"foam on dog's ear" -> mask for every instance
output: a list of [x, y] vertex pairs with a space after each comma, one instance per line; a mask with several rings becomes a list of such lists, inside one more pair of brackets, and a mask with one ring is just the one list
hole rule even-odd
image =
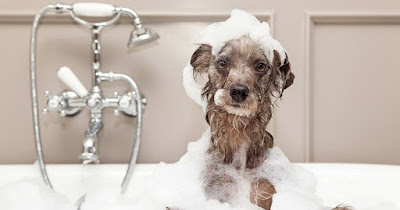
[[204, 85], [197, 81], [198, 77], [207, 72], [210, 64], [210, 60], [212, 56], [211, 52], [212, 48], [209, 44], [202, 44], [193, 54], [189, 64], [187, 64], [183, 71], [183, 84], [186, 92], [189, 97], [197, 103], [202, 106], [205, 111], [207, 103], [201, 96]]
[[205, 87], [196, 82], [194, 75], [194, 70], [193, 66], [188, 63], [184, 69], [183, 72], [183, 85], [187, 95], [198, 104], [202, 106], [204, 111], [206, 109], [207, 103], [205, 100], [203, 100], [201, 96], [203, 87]]

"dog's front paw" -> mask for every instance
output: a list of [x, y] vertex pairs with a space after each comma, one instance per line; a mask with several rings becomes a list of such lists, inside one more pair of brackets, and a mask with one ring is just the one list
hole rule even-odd
[[274, 187], [268, 180], [264, 179], [260, 179], [251, 184], [250, 201], [254, 204], [266, 210], [270, 210], [272, 203], [272, 197], [276, 192]]

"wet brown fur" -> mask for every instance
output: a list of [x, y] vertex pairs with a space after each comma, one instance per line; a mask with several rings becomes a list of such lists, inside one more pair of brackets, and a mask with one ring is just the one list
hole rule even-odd
[[[195, 77], [200, 74], [208, 74], [208, 81], [202, 91], [202, 96], [207, 100], [206, 119], [211, 128], [211, 145], [208, 152], [217, 160], [215, 164], [209, 165], [205, 172], [214, 174], [206, 182], [205, 193], [212, 196], [212, 191], [218, 190], [223, 185], [234, 184], [228, 175], [220, 174], [215, 169], [217, 164], [231, 164], [238, 170], [248, 170], [258, 167], [266, 158], [268, 148], [273, 147], [274, 143], [272, 135], [265, 130], [271, 118], [273, 109], [273, 103], [272, 99], [281, 97], [283, 91], [293, 83], [294, 76], [290, 71], [290, 64], [287, 57], [282, 65], [278, 52], [274, 51], [273, 62], [269, 62], [262, 48], [247, 36], [227, 42], [219, 54], [215, 56], [211, 53], [212, 49], [210, 45], [203, 44], [196, 50], [191, 59], [191, 64], [194, 69]], [[274, 187], [265, 179], [259, 179], [252, 184], [252, 192], [264, 193], [261, 197], [253, 193], [250, 201], [268, 210], [272, 201], [272, 195], [275, 191]], [[237, 84], [246, 85], [249, 89], [248, 98], [239, 104], [235, 103], [227, 93], [230, 87]], [[220, 97], [223, 105], [215, 105], [214, 96], [218, 89], [224, 89], [225, 94]], [[266, 70], [262, 72], [257, 72], [254, 67], [261, 62], [266, 64]], [[222, 59], [227, 61], [227, 68], [221, 69], [217, 62]], [[227, 203], [229, 198], [214, 198]], [[264, 192], [271, 193], [269, 197]]]
[[[246, 168], [254, 168], [258, 166], [264, 158], [265, 150], [273, 146], [273, 137], [265, 129], [272, 115], [273, 104], [270, 95], [280, 97], [284, 89], [290, 86], [293, 82], [294, 76], [290, 71], [290, 64], [286, 58], [285, 64], [281, 65], [279, 54], [274, 50], [274, 60], [272, 64], [269, 63], [262, 49], [248, 37], [244, 36], [242, 38], [228, 42], [217, 56], [211, 55], [211, 46], [207, 45], [201, 45], [192, 56], [191, 63], [194, 68], [195, 75], [203, 73], [208, 73], [209, 80], [203, 89], [202, 96], [207, 99], [208, 103], [206, 116], [206, 120], [210, 125], [212, 132], [211, 140], [213, 144], [210, 150], [220, 152], [224, 157], [224, 163], [228, 164], [232, 162], [233, 156], [240, 144], [248, 144], [249, 148], [247, 155]], [[246, 99], [245, 103], [240, 105], [240, 108], [248, 109], [252, 116], [241, 116], [227, 112], [224, 108], [215, 104], [214, 99], [215, 92], [219, 89], [230, 86], [237, 83], [249, 85], [252, 100]], [[223, 71], [219, 70], [215, 63], [221, 57], [225, 57], [236, 71], [235, 75], [231, 75], [229, 71]], [[268, 70], [263, 73], [258, 73], [253, 70], [254, 62], [259, 59], [263, 60], [267, 65]], [[229, 96], [223, 96], [223, 98], [229, 105], [233, 103]], [[236, 60], [244, 60], [244, 62], [235, 64]]]

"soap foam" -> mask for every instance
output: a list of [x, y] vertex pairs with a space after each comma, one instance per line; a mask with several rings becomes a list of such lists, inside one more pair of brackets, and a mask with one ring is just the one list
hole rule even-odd
[[[257, 210], [261, 209], [249, 202], [250, 181], [253, 177], [245, 177], [229, 165], [220, 164], [225, 173], [231, 175], [238, 182], [236, 199], [231, 204], [221, 203], [216, 200], [207, 200], [203, 192], [204, 181], [202, 175], [208, 157], [207, 150], [210, 144], [210, 129], [208, 129], [199, 140], [188, 144], [188, 152], [175, 164], [160, 163], [156, 168], [152, 176], [147, 177], [147, 181], [129, 187], [125, 195], [121, 195], [118, 186], [110, 186], [96, 192], [92, 190], [86, 196], [85, 202], [81, 206], [81, 210], [107, 210], [111, 209], [118, 210], [144, 209], [151, 210], [164, 209], [168, 207], [185, 210]], [[265, 177], [275, 186], [277, 193], [274, 197], [273, 209], [288, 209], [288, 204], [296, 209], [303, 210], [318, 209], [314, 206], [320, 206], [320, 200], [314, 196], [316, 182], [314, 176], [309, 172], [297, 166], [291, 164], [283, 153], [277, 146], [269, 150], [268, 159], [257, 169], [255, 177]], [[19, 209], [48, 210], [58, 209], [65, 210], [76, 209], [74, 201], [69, 200], [65, 195], [56, 192], [44, 185], [38, 175], [37, 179], [25, 180], [9, 184], [0, 188], [0, 209], [15, 210]]]
[[216, 105], [221, 105], [221, 100], [220, 98], [224, 91], [224, 89], [221, 89], [217, 90], [214, 96], [214, 101]]
[[36, 210], [76, 210], [73, 205], [63, 194], [55, 192], [48, 187], [43, 184], [40, 180], [36, 179], [26, 179], [11, 183], [10, 183], [0, 188], [0, 209], [9, 210], [19, 210], [23, 209]]
[[[229, 165], [221, 164], [221, 168], [225, 170], [224, 173], [228, 174], [235, 178], [238, 183], [236, 191], [236, 199], [230, 203], [221, 203], [216, 200], [207, 200], [203, 191], [204, 180], [202, 174], [209, 157], [207, 151], [210, 145], [210, 129], [207, 129], [200, 139], [188, 144], [188, 151], [177, 163], [171, 164], [160, 163], [156, 167], [153, 174], [149, 176], [142, 182], [132, 184], [128, 187], [126, 195], [120, 195], [120, 188], [114, 185], [110, 186], [104, 186], [97, 191], [89, 189], [85, 202], [81, 205], [81, 210], [143, 210], [163, 210], [167, 207], [183, 210], [263, 210], [249, 202], [249, 187], [251, 179], [266, 178], [274, 185], [277, 193], [273, 196], [272, 210], [327, 210], [332, 208], [324, 207], [321, 199], [315, 195], [317, 181], [312, 173], [302, 167], [292, 164], [277, 146], [268, 150], [268, 157], [261, 166], [254, 170], [255, 174], [251, 175], [242, 174]], [[39, 174], [35, 179], [25, 179], [0, 187], [0, 209], [11, 210], [27, 209], [32, 210], [76, 210], [75, 201], [69, 200], [66, 195], [49, 189], [42, 181]], [[380, 208], [367, 208], [370, 209], [400, 209], [396, 205], [389, 203], [376, 205]], [[39, 165], [33, 165], [37, 170]]]

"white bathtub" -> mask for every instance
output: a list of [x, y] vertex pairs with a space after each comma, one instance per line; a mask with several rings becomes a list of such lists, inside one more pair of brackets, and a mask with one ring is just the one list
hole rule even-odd
[[[325, 205], [332, 206], [342, 203], [350, 204], [358, 209], [400, 210], [400, 166], [384, 165], [358, 164], [297, 164], [312, 171], [316, 176], [319, 182], [317, 190], [317, 195], [323, 199]], [[85, 193], [88, 187], [92, 188], [96, 188], [100, 190], [112, 186], [118, 187], [120, 185], [127, 166], [120, 164], [105, 164], [101, 165], [89, 165], [84, 168], [80, 165], [48, 165], [47, 169], [55, 190], [63, 193], [73, 200], [76, 200]], [[39, 170], [31, 165], [0, 165], [0, 188], [6, 184], [23, 179], [34, 179], [39, 177]], [[136, 184], [144, 182], [146, 177], [152, 174], [155, 164], [138, 164], [135, 169], [130, 188], [134, 187]], [[84, 184], [81, 180], [85, 180]]]

